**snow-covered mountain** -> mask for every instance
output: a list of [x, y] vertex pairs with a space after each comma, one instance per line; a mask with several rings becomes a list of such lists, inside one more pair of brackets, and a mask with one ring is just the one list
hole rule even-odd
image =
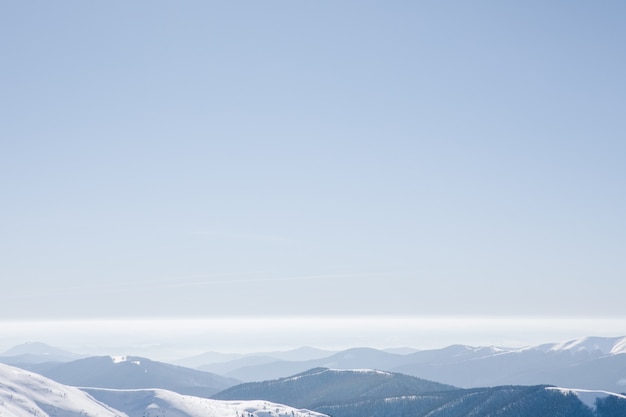
[[450, 417], [473, 416], [526, 417], [549, 416], [588, 417], [621, 417], [626, 415], [626, 396], [615, 395], [616, 402], [608, 401], [600, 394], [601, 403], [592, 402], [589, 407], [584, 405], [578, 394], [582, 395], [582, 390], [577, 390], [576, 395], [565, 389], [548, 389], [545, 385], [529, 386], [516, 386], [512, 385], [466, 389], [460, 389], [388, 372], [364, 369], [352, 370], [318, 369], [277, 380], [241, 384], [217, 394], [216, 398], [226, 399], [239, 398], [264, 398], [300, 407], [304, 407], [336, 417], [389, 417]]
[[[626, 338], [586, 338], [514, 349], [458, 345], [403, 355], [363, 348], [346, 350], [314, 361], [278, 361], [273, 365], [287, 363], [283, 370], [319, 361], [336, 369], [316, 369], [276, 381], [242, 385], [228, 391], [239, 393], [227, 401], [196, 397], [154, 387], [77, 388], [95, 385], [89, 382], [124, 384], [152, 384], [159, 381], [208, 394], [213, 376], [197, 371], [138, 357], [99, 357], [64, 363], [28, 364], [50, 371], [58, 366], [64, 376], [73, 379], [73, 388], [51, 380], [35, 372], [0, 364], [0, 417], [322, 417], [324, 413], [338, 417], [405, 415], [439, 417], [472, 413], [476, 415], [525, 416], [541, 415], [547, 404], [562, 410], [575, 409], [577, 414], [562, 414], [589, 417], [626, 416], [626, 394], [617, 394], [626, 391]], [[399, 368], [407, 368], [415, 376], [453, 385], [475, 387], [468, 389], [452, 389], [437, 384], [424, 388], [414, 384], [411, 377], [396, 374]], [[260, 388], [249, 396], [241, 393]], [[580, 400], [592, 407], [585, 408]], [[376, 367], [379, 371], [364, 369]]]
[[[348, 369], [367, 368], [389, 370], [404, 363], [406, 356], [368, 348], [352, 348], [321, 358], [303, 361], [283, 360], [274, 360], [270, 362], [265, 361], [257, 364], [239, 361], [227, 364], [227, 367], [222, 365], [212, 366], [204, 366], [199, 369], [216, 372], [220, 369], [229, 369], [222, 375], [248, 382], [282, 378], [312, 369], [321, 367], [325, 368]], [[231, 365], [240, 365], [235, 368]]]
[[134, 390], [89, 389], [84, 389], [99, 400], [126, 413], [130, 417], [328, 417], [323, 414], [304, 409], [297, 409], [284, 405], [262, 400], [240, 401], [222, 401], [183, 395], [170, 391], [158, 389]]
[[[17, 365], [70, 385], [122, 389], [161, 388], [186, 394], [207, 397], [237, 383], [231, 378], [248, 382], [279, 379], [320, 367], [336, 369], [370, 368], [405, 374], [464, 388], [505, 385], [552, 385], [622, 393], [626, 391], [626, 337], [586, 337], [578, 339], [517, 348], [457, 345], [405, 354], [394, 353], [368, 348], [354, 348], [324, 356], [327, 352], [309, 348], [292, 351], [273, 353], [277, 356], [248, 356], [202, 369], [220, 375], [215, 375], [140, 358], [128, 357], [124, 359], [107, 357], [93, 358], [64, 363], [26, 364]], [[310, 354], [323, 356], [316, 359], [294, 360], [299, 357], [310, 357]], [[217, 360], [227, 357], [213, 354]]]
[[133, 390], [81, 389], [64, 385], [35, 373], [0, 363], [0, 416], [5, 417], [238, 417], [327, 417], [322, 414], [307, 410], [298, 410], [287, 406], [266, 401], [221, 401], [183, 395], [170, 391], [157, 389], [141, 390]]
[[125, 414], [99, 402], [89, 395], [77, 388], [66, 386], [34, 373], [0, 363], [0, 416], [5, 417], [46, 417], [50, 416], [69, 417], [125, 417]]
[[367, 348], [348, 349], [323, 358], [305, 361], [291, 361], [279, 360], [255, 363], [238, 361], [208, 366], [202, 368], [247, 382], [284, 378], [317, 367], [340, 369], [369, 368], [401, 373], [465, 388], [504, 385], [541, 385], [574, 386], [584, 389], [595, 389], [617, 392], [626, 392], [626, 337], [585, 337], [578, 339], [518, 348], [487, 346], [452, 345], [444, 348], [419, 351], [407, 354], [398, 354]]
[[97, 356], [69, 362], [53, 364], [35, 364], [29, 365], [28, 369], [46, 376], [66, 385], [121, 389], [162, 388], [183, 394], [207, 397], [214, 393], [234, 385], [239, 381], [219, 375], [134, 356]]
[[500, 348], [490, 352], [483, 348], [466, 348], [477, 352], [481, 351], [480, 355], [459, 356], [431, 355], [439, 357], [436, 361], [432, 360], [424, 361], [424, 351], [407, 356], [408, 361], [392, 370], [466, 388], [484, 386], [491, 386], [512, 384], [517, 385], [527, 385], [546, 384], [560, 386], [574, 386], [581, 389], [602, 390], [613, 392], [624, 392], [626, 388], [626, 337], [609, 338], [593, 337], [585, 337], [564, 342], [544, 344], [517, 349]]
[[314, 368], [305, 372], [277, 380], [246, 383], [232, 387], [214, 395], [213, 398], [224, 400], [261, 398], [298, 407], [314, 409], [324, 405], [341, 404], [366, 400], [370, 400], [451, 390], [455, 387], [406, 375], [370, 369], [360, 369], [342, 370], [323, 368]]
[[612, 338], [600, 337], [585, 337], [558, 343], [551, 343], [528, 347], [521, 350], [540, 350], [546, 352], [562, 352], [566, 351], [574, 354], [578, 354], [582, 353], [594, 356], [602, 356], [626, 353], [626, 337], [616, 337]]
[[[352, 348], [321, 358], [303, 361], [285, 360], [271, 360], [267, 357], [254, 356], [223, 363], [210, 364], [197, 368], [249, 382], [281, 378], [318, 367], [342, 369], [367, 368], [380, 369], [391, 371], [400, 370], [404, 366], [413, 364], [456, 363], [490, 356], [513, 350], [505, 348], [493, 347], [475, 347], [463, 345], [454, 345], [439, 349], [425, 350], [416, 352], [405, 349], [408, 353], [396, 353], [369, 348]], [[418, 377], [422, 376], [412, 373]]]
[[573, 394], [577, 396], [582, 402], [591, 407], [594, 407], [598, 399], [602, 399], [608, 397], [613, 397], [621, 399], [626, 401], [626, 395], [622, 394], [615, 393], [602, 390], [592, 390], [572, 388], [554, 387], [547, 387], [546, 390], [554, 390], [559, 391], [565, 394]]

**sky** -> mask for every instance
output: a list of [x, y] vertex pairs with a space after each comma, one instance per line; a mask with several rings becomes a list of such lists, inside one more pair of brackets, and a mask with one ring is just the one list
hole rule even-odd
[[[416, 347], [451, 341], [491, 344], [581, 336], [626, 335], [626, 163], [626, 50], [625, 3], [617, 1], [496, 2], [332, 1], [184, 1], [86, 2], [65, 0], [53, 3], [8, 1], [0, 3], [0, 184], [2, 209], [0, 219], [0, 314], [4, 346], [22, 338], [41, 339], [41, 328], [67, 329], [68, 337], [104, 320], [115, 328], [149, 329], [146, 320], [169, 334], [188, 321], [216, 330], [232, 320], [241, 323], [236, 350], [272, 344], [269, 336], [245, 339], [251, 328], [272, 329], [274, 342], [294, 329], [277, 323], [296, 318], [302, 334], [318, 335], [312, 340], [292, 338], [284, 344], [412, 344]], [[386, 324], [356, 331], [351, 319], [369, 324], [381, 318]], [[516, 322], [553, 324], [540, 332], [533, 326], [517, 327]], [[320, 330], [319, 323], [335, 323], [335, 337]], [[221, 343], [203, 341], [207, 351]]]

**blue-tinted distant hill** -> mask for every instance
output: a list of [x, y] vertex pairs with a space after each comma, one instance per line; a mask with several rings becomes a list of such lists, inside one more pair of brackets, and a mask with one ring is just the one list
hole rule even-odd
[[290, 377], [269, 381], [244, 383], [225, 390], [212, 396], [212, 398], [224, 400], [262, 399], [290, 405], [294, 407], [314, 409], [324, 405], [420, 394], [428, 392], [451, 390], [455, 387], [401, 374], [368, 369], [341, 370], [322, 368], [315, 368]]
[[504, 386], [461, 389], [400, 374], [371, 370], [334, 370], [323, 368], [315, 368], [300, 374], [276, 380], [241, 384], [230, 388], [212, 397], [224, 400], [238, 400], [261, 399], [306, 408], [335, 417], [465, 417], [469, 416], [482, 417], [626, 417], [626, 397], [606, 392], [595, 392], [597, 411], [593, 404], [585, 405], [578, 395], [590, 393], [541, 385], [535, 386]]
[[239, 383], [240, 381], [206, 372], [155, 361], [141, 357], [125, 356], [114, 357], [108, 356], [98, 356], [65, 363], [32, 365], [29, 369], [61, 383], [72, 386], [121, 389], [159, 388], [174, 391], [182, 394], [206, 397]]
[[[406, 356], [369, 348], [352, 348], [320, 358], [302, 361], [284, 360], [269, 360], [265, 357], [254, 357], [250, 359], [261, 362], [256, 364], [248, 362], [238, 361], [234, 363], [209, 365], [200, 367], [200, 369], [212, 372], [219, 372], [219, 369], [230, 369], [224, 375], [243, 381], [258, 381], [281, 378], [300, 373], [313, 368], [321, 367], [337, 369], [380, 369], [389, 370], [404, 363]], [[242, 365], [240, 368], [232, 365]]]
[[[181, 366], [190, 367], [222, 374], [229, 371], [251, 365], [256, 365], [280, 361], [305, 361], [319, 359], [329, 356], [337, 352], [318, 349], [311, 347], [305, 346], [295, 349], [283, 351], [259, 352], [247, 354], [229, 353], [225, 353], [209, 351], [201, 354], [176, 360], [174, 363]], [[217, 369], [211, 367], [216, 365]]]
[[82, 358], [85, 356], [54, 347], [44, 343], [38, 342], [27, 342], [13, 347], [6, 351], [0, 354], [0, 363], [14, 365], [18, 365], [49, 362], [68, 362]]
[[[605, 338], [595, 337], [587, 337], [560, 343], [547, 344], [518, 349], [474, 348], [465, 346], [459, 347], [456, 355], [446, 355], [444, 350], [425, 351], [407, 355], [405, 363], [391, 370], [467, 388], [485, 386], [508, 385], [529, 385], [546, 384], [576, 388], [597, 389], [620, 393], [626, 391], [626, 337]], [[464, 348], [468, 354], [461, 354]]]
[[282, 378], [317, 367], [341, 369], [368, 368], [400, 373], [464, 388], [505, 385], [552, 385], [586, 389], [599, 389], [619, 393], [626, 391], [626, 337], [585, 337], [569, 341], [518, 348], [505, 348], [489, 346], [477, 347], [462, 345], [454, 345], [439, 349], [425, 350], [407, 354], [399, 354], [366, 348], [349, 349], [323, 358], [305, 361], [267, 361], [256, 364], [237, 362], [229, 362], [201, 368], [243, 381], [259, 381]]

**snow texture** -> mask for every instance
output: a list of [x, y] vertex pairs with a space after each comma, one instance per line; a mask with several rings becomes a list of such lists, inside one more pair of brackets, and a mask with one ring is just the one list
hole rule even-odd
[[140, 390], [122, 390], [69, 387], [34, 373], [0, 363], [0, 417], [189, 417], [327, 417], [323, 414], [307, 410], [300, 410], [266, 401], [222, 401], [183, 395], [170, 391], [158, 389]]
[[547, 352], [558, 352], [569, 351], [573, 353], [585, 352], [592, 353], [599, 353], [603, 355], [612, 355], [626, 353], [626, 336], [624, 337], [616, 337], [612, 338], [608, 337], [585, 337], [563, 342], [546, 344], [530, 347], [524, 349], [535, 349]]
[[99, 402], [86, 393], [77, 388], [65, 386], [40, 375], [0, 363], [0, 408], [2, 417], [47, 417], [51, 416], [74, 417], [126, 417], [126, 415]]
[[167, 390], [157, 389], [120, 390], [110, 389], [102, 389], [88, 388], [87, 391], [100, 400], [127, 413], [129, 417], [327, 417], [323, 414], [303, 409], [296, 409], [291, 407], [262, 400], [242, 401], [223, 401], [184, 395]]
[[626, 400], [626, 395], [611, 392], [602, 390], [593, 390], [572, 388], [554, 387], [548, 387], [545, 389], [552, 390], [556, 390], [561, 392], [565, 394], [573, 394], [577, 395], [582, 402], [589, 406], [593, 407], [597, 398], [603, 398], [609, 396], [613, 396], [621, 398]]

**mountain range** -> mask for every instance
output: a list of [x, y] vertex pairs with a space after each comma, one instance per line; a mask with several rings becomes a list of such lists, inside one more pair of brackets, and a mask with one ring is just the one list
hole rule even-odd
[[[216, 398], [238, 398], [234, 400], [211, 399], [186, 395], [164, 389], [115, 389], [71, 387], [32, 372], [7, 365], [0, 365], [0, 415], [11, 417], [303, 417], [359, 417], [363, 416], [384, 417], [391, 415], [398, 417], [534, 417], [538, 415], [550, 417], [623, 417], [626, 413], [626, 396], [607, 392], [545, 386], [502, 386], [482, 388], [461, 389], [404, 375], [369, 369], [336, 370], [319, 368], [278, 380], [241, 384], [216, 394]], [[586, 405], [580, 399], [584, 395], [593, 408]], [[118, 364], [129, 361], [113, 358]], [[593, 396], [594, 402], [589, 401], [589, 395]]]
[[24, 368], [38, 373], [64, 384], [73, 386], [124, 389], [158, 388], [174, 391], [181, 394], [205, 397], [241, 382], [230, 378], [202, 371], [151, 360], [146, 358], [130, 356], [95, 356], [68, 362], [34, 363], [25, 365]]
[[348, 370], [336, 370], [324, 368], [317, 368], [290, 377], [269, 381], [246, 383], [232, 387], [214, 395], [213, 398], [228, 400], [262, 398], [299, 407], [303, 407], [336, 417], [358, 417], [366, 415], [372, 417], [398, 416], [427, 417], [472, 416], [534, 416], [538, 415], [575, 417], [626, 416], [626, 396], [602, 391], [594, 391], [544, 386], [504, 386], [462, 389], [400, 374], [368, 369]]
[[[603, 338], [599, 337], [586, 337], [577, 339], [520, 348], [456, 345], [404, 354], [368, 348], [355, 348], [337, 352], [326, 351], [307, 347], [285, 352], [254, 353], [245, 355], [222, 354], [213, 352], [179, 360], [178, 364], [199, 364], [205, 360], [214, 360], [218, 362], [201, 365], [194, 369], [153, 361], [147, 358], [131, 357], [117, 363], [110, 357], [76, 359], [79, 355], [42, 344], [32, 343], [21, 345], [1, 354], [0, 361], [34, 371], [72, 385], [89, 385], [104, 388], [156, 388], [171, 389], [187, 394], [207, 396], [239, 383], [283, 378], [315, 368], [350, 369], [374, 369], [405, 374], [463, 388], [503, 385], [537, 385], [546, 384], [616, 392], [626, 392], [626, 337]], [[187, 389], [176, 380], [194, 380]], [[167, 375], [160, 383], [158, 375]]]
[[537, 385], [546, 384], [621, 392], [626, 391], [626, 337], [605, 338], [595, 337], [587, 337], [568, 341], [518, 348], [492, 347], [476, 347], [464, 345], [454, 345], [439, 349], [425, 350], [407, 354], [399, 354], [368, 348], [356, 348], [334, 353], [326, 357], [299, 361], [278, 360], [257, 355], [220, 363], [206, 364], [197, 368], [248, 382], [282, 378], [314, 368], [322, 367], [338, 369], [370, 368], [406, 374], [464, 388], [503, 385]]
[[115, 390], [81, 389], [64, 385], [35, 373], [0, 363], [0, 415], [4, 417], [327, 417], [321, 414], [307, 410], [298, 410], [287, 406], [266, 401], [221, 401], [191, 396], [187, 396], [171, 391], [155, 389], [145, 390]]
[[[240, 356], [221, 365], [234, 368], [226, 374], [253, 372], [259, 375], [259, 381], [242, 383], [231, 377], [134, 356], [99, 356], [76, 359], [77, 355], [38, 343], [22, 344], [4, 353], [0, 361], [21, 362], [19, 368], [0, 364], [0, 412], [2, 417], [43, 416], [58, 417], [112, 416], [145, 417], [274, 417], [331, 415], [335, 417], [384, 416], [436, 417], [465, 416], [523, 417], [539, 415], [575, 417], [626, 417], [626, 395], [620, 394], [626, 385], [626, 338], [587, 338], [520, 348], [454, 346], [415, 352], [403, 349], [401, 354], [362, 347], [334, 353], [308, 348], [285, 352], [273, 352], [272, 362], [235, 368], [242, 361], [269, 357], [261, 355]], [[295, 370], [299, 370], [277, 378], [271, 376]], [[212, 352], [213, 358], [225, 358]], [[204, 361], [208, 356], [194, 358]]]
[[[535, 417], [539, 415], [553, 417], [623, 417], [626, 412], [626, 396], [610, 394], [596, 400], [595, 407], [591, 408], [582, 403], [576, 394], [562, 388], [539, 386], [507, 386], [467, 389], [448, 387], [441, 391], [421, 392], [419, 388], [410, 395], [396, 395], [406, 389], [402, 385], [372, 384], [369, 391], [359, 382], [370, 377], [383, 379], [403, 377], [372, 370], [335, 371], [327, 370], [312, 370], [304, 375], [296, 375], [276, 384], [269, 382], [256, 383], [257, 387], [269, 388], [265, 395], [277, 395], [281, 391], [293, 391], [293, 386], [301, 386], [311, 402], [310, 392], [321, 393], [324, 400], [313, 410], [296, 408], [266, 400], [248, 400], [224, 401], [184, 395], [163, 389], [111, 389], [70, 387], [34, 373], [7, 365], [0, 364], [0, 414], [4, 417], [269, 417], [358, 417], [366, 415], [373, 417], [395, 416], [400, 417]], [[340, 392], [336, 393], [323, 387], [337, 377], [342, 381]], [[423, 389], [441, 388], [440, 384], [424, 382]], [[358, 394], [351, 392], [350, 387], [355, 387]]]

